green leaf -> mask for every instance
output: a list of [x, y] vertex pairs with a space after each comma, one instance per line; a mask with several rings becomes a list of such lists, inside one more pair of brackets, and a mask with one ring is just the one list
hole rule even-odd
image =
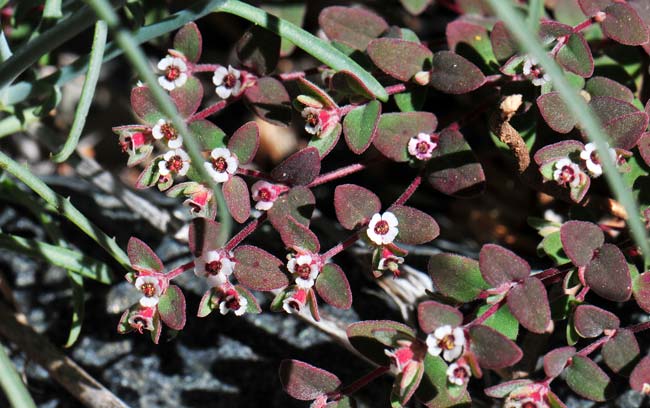
[[585, 78], [591, 77], [594, 70], [594, 63], [590, 48], [583, 36], [579, 33], [572, 33], [569, 37], [565, 45], [561, 48], [556, 57], [558, 63], [567, 70]]
[[329, 132], [323, 133], [317, 137], [313, 137], [308, 144], [308, 146], [317, 148], [321, 159], [325, 156], [330, 153], [337, 143], [340, 137], [342, 131], [342, 127], [340, 123], [337, 123]]
[[582, 397], [595, 401], [604, 401], [610, 396], [610, 379], [598, 365], [588, 358], [580, 355], [573, 356], [571, 364], [566, 369], [566, 383], [572, 390]]
[[390, 361], [384, 352], [386, 346], [378, 341], [373, 333], [379, 330], [394, 330], [409, 338], [414, 339], [416, 334], [415, 330], [403, 324], [397, 322], [386, 320], [372, 320], [368, 321], [363, 321], [354, 323], [348, 326], [346, 332], [351, 345], [362, 354], [377, 364], [382, 365], [389, 365]]
[[279, 372], [280, 380], [285, 391], [294, 398], [307, 401], [316, 399], [319, 396], [333, 392], [340, 386], [341, 382], [335, 375], [327, 371], [297, 360], [283, 360], [280, 365]]
[[427, 353], [424, 362], [424, 375], [420, 383], [420, 386], [416, 392], [416, 397], [428, 407], [435, 407], [440, 408], [444, 407], [467, 408], [471, 406], [471, 399], [468, 392], [464, 391], [460, 396], [451, 394], [446, 376], [447, 365], [442, 358]]
[[186, 322], [186, 305], [185, 298], [180, 288], [175, 285], [170, 285], [162, 296], [161, 296], [157, 307], [162, 321], [173, 330], [182, 330]]
[[401, 112], [411, 112], [418, 111], [422, 109], [426, 100], [427, 95], [429, 87], [416, 87], [410, 90], [393, 95], [394, 100]]
[[190, 22], [181, 28], [174, 37], [173, 42], [173, 48], [177, 51], [181, 52], [190, 62], [197, 63], [200, 58], [202, 51], [202, 36], [197, 26], [194, 22]]
[[[261, 5], [261, 7], [269, 13], [277, 17], [287, 21], [299, 27], [303, 25], [305, 14], [307, 9], [306, 4], [298, 3], [271, 3]], [[295, 45], [285, 38], [282, 38], [280, 50], [280, 56], [285, 57], [291, 54], [295, 48]]]
[[489, 288], [489, 285], [484, 281], [480, 272], [478, 262], [472, 259], [453, 254], [442, 253], [431, 257], [428, 264], [428, 270], [436, 289], [440, 291], [443, 295], [451, 298], [459, 302], [469, 302], [475, 299], [483, 289]]
[[418, 15], [422, 13], [432, 2], [432, 0], [400, 0], [402, 5], [410, 14], [414, 15]]
[[378, 123], [381, 112], [381, 103], [375, 100], [370, 102], [365, 105], [355, 108], [346, 115], [343, 122], [343, 130], [346, 142], [351, 151], [356, 154], [361, 154], [369, 147], [375, 137]]
[[229, 212], [238, 223], [243, 223], [249, 218], [251, 206], [250, 203], [250, 196], [247, 184], [240, 176], [233, 176], [228, 181], [223, 184], [223, 192]]
[[[519, 323], [509, 310], [508, 306], [504, 304], [492, 315], [485, 320], [482, 324], [492, 328], [499, 332], [511, 340], [516, 340], [519, 332]], [[477, 311], [477, 317], [481, 316], [492, 306], [487, 304], [479, 307]]]
[[349, 283], [344, 272], [338, 265], [331, 263], [327, 263], [322, 268], [315, 282], [315, 288], [321, 298], [328, 304], [341, 309], [349, 309], [352, 304], [352, 294]]
[[538, 254], [541, 255], [540, 251], [541, 251], [552, 259], [555, 265], [562, 265], [570, 262], [569, 258], [568, 258], [563, 249], [561, 239], [560, 231], [554, 231], [543, 238], [538, 248]]
[[328, 39], [339, 42], [360, 51], [365, 51], [369, 42], [378, 37], [388, 29], [388, 25], [384, 19], [378, 15], [370, 11], [357, 7], [348, 7], [334, 6], [323, 9], [318, 18], [319, 24], [327, 36]]
[[226, 134], [218, 127], [208, 120], [204, 120], [194, 120], [188, 124], [188, 128], [199, 144], [201, 151], [210, 151], [218, 147], [225, 147], [224, 139]]
[[437, 125], [437, 120], [434, 114], [426, 112], [405, 112], [401, 113], [389, 113], [381, 115], [377, 128], [377, 135], [373, 142], [376, 148], [384, 155], [393, 161], [404, 162], [409, 160], [408, 148], [408, 142], [412, 137], [416, 137], [420, 133], [433, 133]]
[[385, 73], [401, 81], [410, 81], [418, 72], [427, 71], [431, 68], [431, 61], [433, 54], [428, 48], [423, 45], [410, 41], [392, 38], [380, 38], [370, 42], [367, 52], [375, 65]]
[[343, 228], [351, 230], [367, 224], [372, 216], [380, 211], [381, 207], [381, 203], [378, 197], [371, 191], [365, 188], [351, 184], [344, 184], [336, 187], [334, 194], [334, 203], [337, 219]]
[[613, 338], [606, 342], [603, 347], [602, 352], [604, 362], [613, 372], [625, 375], [631, 372], [640, 355], [640, 348], [635, 336], [632, 331], [626, 329], [622, 329], [617, 331]]

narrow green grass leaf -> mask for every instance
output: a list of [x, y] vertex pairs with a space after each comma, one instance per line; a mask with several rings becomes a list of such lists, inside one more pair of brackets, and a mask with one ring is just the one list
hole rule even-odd
[[29, 408], [36, 408], [36, 406], [20, 377], [8, 356], [3, 345], [0, 344], [0, 385], [5, 392], [10, 404], [14, 407]]

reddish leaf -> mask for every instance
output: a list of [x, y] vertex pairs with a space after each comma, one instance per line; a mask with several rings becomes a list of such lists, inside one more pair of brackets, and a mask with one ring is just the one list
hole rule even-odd
[[425, 301], [418, 304], [417, 312], [419, 325], [422, 331], [426, 333], [431, 333], [438, 327], [448, 325], [455, 327], [460, 326], [463, 321], [463, 315], [458, 309], [444, 304], [433, 301]]
[[181, 330], [184, 326], [186, 322], [186, 304], [184, 296], [180, 288], [175, 285], [170, 285], [162, 296], [161, 296], [157, 307], [162, 321], [169, 327], [174, 330]]
[[184, 85], [176, 88], [170, 92], [170, 96], [177, 108], [181, 117], [188, 118], [197, 111], [203, 98], [203, 88], [199, 79], [198, 79], [190, 75]]
[[524, 379], [515, 380], [507, 381], [491, 387], [485, 389], [485, 394], [493, 398], [505, 398], [514, 391], [520, 388], [533, 384], [532, 380]]
[[284, 229], [277, 231], [280, 233], [282, 240], [287, 247], [306, 250], [313, 253], [318, 253], [320, 249], [319, 241], [315, 234], [307, 227], [297, 221], [292, 216], [287, 216], [287, 222], [283, 225]]
[[582, 77], [587, 78], [593, 74], [594, 68], [594, 63], [590, 47], [581, 33], [572, 33], [569, 37], [565, 45], [561, 48], [556, 57], [556, 61], [564, 68], [568, 71], [572, 72]]
[[[303, 77], [297, 78], [297, 83], [300, 91], [302, 95], [305, 95], [312, 99], [317, 100], [321, 105], [327, 109], [337, 108], [337, 104], [327, 92], [312, 82], [308, 80]], [[300, 102], [300, 98], [298, 101]]]
[[604, 235], [601, 229], [593, 223], [580, 221], [570, 221], [563, 224], [560, 230], [560, 236], [563, 250], [574, 265], [579, 266], [585, 266], [591, 261], [594, 254], [604, 243]]
[[604, 244], [586, 268], [585, 273], [585, 279], [587, 284], [595, 293], [604, 298], [612, 301], [621, 302], [628, 300], [631, 295], [631, 279], [629, 269], [626, 261], [624, 255], [618, 247], [612, 244]]
[[377, 128], [377, 135], [373, 142], [376, 148], [389, 159], [400, 162], [408, 161], [410, 157], [408, 153], [408, 142], [412, 137], [416, 137], [420, 133], [433, 133], [437, 125], [437, 119], [432, 113], [424, 112], [403, 112], [401, 113], [389, 113], [381, 115]]
[[352, 304], [352, 295], [349, 283], [344, 272], [338, 265], [331, 263], [326, 263], [322, 268], [315, 283], [315, 288], [321, 298], [330, 305], [342, 309], [349, 309]]
[[549, 92], [538, 97], [536, 102], [541, 115], [550, 128], [559, 133], [568, 133], [576, 126], [577, 121], [567, 107], [567, 106], [558, 92]]
[[174, 50], [181, 52], [190, 62], [195, 63], [200, 59], [202, 48], [202, 36], [197, 26], [193, 21], [183, 26], [175, 35], [173, 41], [173, 46]]
[[564, 369], [570, 358], [572, 358], [576, 353], [576, 349], [573, 347], [562, 347], [553, 350], [547, 353], [544, 357], [544, 371], [547, 377], [551, 377], [553, 378], [559, 376]]
[[497, 245], [491, 244], [487, 244], [482, 247], [479, 256], [479, 267], [482, 275], [486, 282], [495, 287], [505, 283], [522, 280], [528, 277], [531, 271], [529, 264], [524, 260], [511, 251]]
[[360, 98], [365, 101], [374, 99], [373, 93], [361, 80], [356, 74], [346, 70], [338, 71], [331, 77], [331, 79], [329, 86], [330, 89], [340, 94], [347, 95], [353, 100], [356, 100]]
[[279, 126], [285, 126], [291, 119], [291, 107], [290, 98], [283, 84], [279, 81], [270, 77], [263, 77], [258, 79], [254, 85], [246, 89], [245, 94], [246, 101], [251, 110], [259, 117], [266, 121]]
[[397, 406], [401, 407], [407, 404], [420, 384], [424, 373], [424, 369], [423, 364], [414, 364], [410, 365], [407, 365], [406, 368], [397, 375], [394, 382], [390, 397], [392, 406]]
[[343, 123], [343, 130], [346, 142], [351, 151], [356, 154], [361, 154], [369, 147], [377, 133], [377, 128], [381, 112], [381, 104], [374, 99], [367, 104], [356, 108], [349, 112], [345, 117]]
[[634, 101], [634, 96], [631, 90], [615, 81], [606, 77], [594, 76], [587, 81], [584, 89], [593, 97], [606, 96], [618, 99], [631, 103]]
[[576, 393], [585, 398], [595, 401], [605, 401], [608, 397], [610, 393], [610, 379], [598, 365], [588, 358], [580, 355], [576, 355], [572, 357], [572, 361], [566, 370], [566, 383]]
[[615, 0], [578, 0], [578, 3], [581, 9], [586, 16], [593, 16], [600, 11], [604, 10], [608, 6]]
[[544, 333], [549, 327], [551, 314], [546, 289], [543, 283], [538, 279], [534, 277], [527, 277], [522, 283], [518, 284], [510, 289], [507, 296], [507, 303], [510, 310], [515, 317], [525, 328], [534, 333]]
[[462, 94], [470, 92], [480, 87], [484, 84], [486, 79], [481, 70], [468, 60], [450, 51], [439, 51], [433, 55], [431, 77], [431, 85], [435, 88], [443, 92], [453, 94]]
[[367, 10], [360, 8], [355, 8], [335, 6], [323, 9], [319, 16], [319, 24], [329, 39], [346, 45], [360, 51], [364, 51], [368, 47], [368, 43], [372, 40], [378, 37], [388, 29], [388, 25], [384, 19], [376, 14]]
[[481, 367], [488, 369], [498, 369], [508, 367], [517, 363], [522, 358], [522, 352], [515, 343], [495, 330], [483, 325], [476, 325], [469, 328], [470, 344], [470, 349], [475, 355]]
[[285, 228], [289, 215], [299, 223], [309, 227], [311, 217], [315, 203], [315, 198], [311, 191], [307, 188], [302, 186], [298, 186], [293, 188], [286, 194], [277, 199], [272, 207], [268, 212], [269, 220], [276, 230], [280, 231]]
[[494, 53], [498, 61], [502, 62], [508, 59], [518, 51], [518, 48], [516, 42], [512, 37], [502, 21], [498, 21], [494, 26], [490, 34], [490, 38]]
[[418, 72], [430, 70], [433, 53], [425, 46], [411, 41], [392, 38], [379, 38], [369, 43], [367, 52], [374, 64], [385, 73], [401, 81], [410, 81]]
[[319, 154], [317, 149], [313, 147], [308, 147], [291, 155], [271, 171], [271, 175], [277, 182], [284, 183], [291, 185], [307, 185], [317, 177], [320, 172], [321, 163]]
[[571, 26], [563, 23], [551, 20], [543, 20], [540, 22], [539, 35], [540, 41], [547, 43], [560, 37], [568, 36], [572, 34], [573, 30]]
[[412, 245], [419, 245], [433, 240], [440, 234], [439, 226], [433, 218], [424, 212], [408, 206], [397, 205], [389, 208], [389, 211], [393, 213], [398, 220], [398, 234], [396, 238], [397, 241]]
[[153, 329], [150, 333], [150, 336], [154, 344], [158, 344], [159, 342], [160, 337], [162, 329], [162, 325], [161, 320], [159, 314], [154, 314], [153, 321]]
[[140, 86], [132, 89], [130, 98], [131, 106], [137, 116], [145, 122], [149, 124], [155, 124], [159, 119], [164, 118], [164, 116], [158, 107], [149, 88], [145, 86]]
[[218, 127], [208, 120], [194, 120], [188, 124], [189, 130], [196, 139], [200, 146], [200, 149], [204, 151], [210, 151], [217, 147], [225, 147], [224, 141], [225, 133]]
[[611, 146], [628, 150], [634, 147], [648, 126], [648, 115], [644, 112], [636, 112], [618, 117], [609, 122], [605, 123], [602, 130], [611, 138], [610, 142]]
[[638, 392], [642, 393], [646, 393], [648, 384], [650, 384], [650, 356], [644, 356], [635, 367], [630, 376], [629, 382], [632, 389]]
[[144, 271], [147, 272], [162, 272], [164, 267], [160, 259], [150, 247], [138, 238], [132, 237], [128, 240], [127, 252], [132, 268], [140, 272]]
[[535, 162], [540, 166], [549, 162], [578, 154], [584, 149], [584, 145], [580, 142], [576, 140], [567, 140], [545, 146], [537, 151], [534, 156]]
[[475, 299], [483, 289], [489, 288], [487, 284], [483, 279], [480, 272], [478, 262], [470, 258], [448, 253], [441, 253], [431, 257], [428, 264], [428, 270], [435, 288], [445, 296], [462, 303], [469, 302]]
[[312, 316], [315, 321], [320, 321], [320, 318], [319, 309], [316, 297], [315, 292], [313, 289], [309, 289], [307, 293], [307, 304], [309, 308], [310, 312]]
[[234, 272], [236, 279], [243, 285], [252, 290], [264, 291], [268, 291], [280, 288], [285, 286], [289, 283], [287, 278], [280, 268], [283, 264], [280, 260], [262, 249], [253, 246], [245, 245], [237, 247], [234, 251], [234, 255], [236, 262]]
[[244, 66], [250, 69], [260, 76], [268, 75], [274, 70], [278, 62], [280, 54], [281, 38], [274, 33], [257, 25], [255, 25], [248, 29], [237, 43], [235, 48], [238, 58]]
[[647, 43], [649, 39], [649, 33], [648, 28], [645, 23], [641, 19], [633, 7], [628, 4], [615, 2], [604, 9], [606, 15], [605, 19], [601, 24], [604, 34], [614, 40], [622, 44], [635, 46]]
[[596, 97], [592, 97], [589, 103], [589, 105], [600, 120], [603, 125], [617, 118], [634, 113], [640, 112], [639, 110], [632, 104], [622, 100], [607, 96], [600, 96]]
[[220, 226], [220, 224], [210, 219], [204, 218], [194, 218], [190, 224], [188, 234], [188, 245], [191, 253], [196, 257], [201, 256], [201, 254], [218, 248], [218, 241]]
[[250, 197], [248, 188], [244, 180], [238, 176], [233, 176], [228, 181], [223, 184], [222, 188], [225, 200], [229, 211], [235, 221], [242, 223], [248, 219], [250, 215]]
[[496, 63], [489, 36], [485, 27], [477, 23], [462, 20], [458, 19], [448, 24], [445, 31], [449, 50], [465, 56], [475, 61], [479, 64], [487, 64]]
[[633, 289], [634, 297], [636, 301], [640, 308], [646, 312], [650, 313], [650, 272], [644, 272], [639, 275], [634, 279], [633, 284]]
[[371, 191], [362, 187], [351, 184], [344, 184], [336, 187], [334, 194], [334, 204], [338, 221], [345, 229], [352, 230], [368, 223], [373, 214], [378, 213], [381, 208], [381, 203], [378, 197]]
[[640, 349], [635, 336], [630, 330], [622, 329], [617, 331], [615, 335], [608, 341], [604, 344], [602, 351], [603, 359], [606, 365], [615, 373], [629, 373], [640, 354]]
[[240, 164], [246, 164], [252, 161], [256, 153], [259, 146], [259, 130], [257, 124], [251, 121], [241, 126], [232, 136], [228, 142], [228, 149], [236, 155]]
[[642, 158], [646, 165], [650, 166], [650, 132], [645, 132], [647, 133], [643, 133], [637, 143], [637, 147]]
[[481, 194], [485, 187], [485, 176], [482, 166], [477, 160], [471, 148], [459, 131], [447, 128], [441, 131], [439, 135], [438, 147], [433, 152], [432, 159], [428, 161], [425, 174], [430, 184], [436, 189], [442, 193], [462, 198], [469, 198]]
[[348, 326], [346, 332], [351, 345], [365, 356], [374, 362], [380, 365], [389, 365], [390, 362], [384, 351], [386, 347], [375, 338], [373, 334], [375, 331], [393, 329], [409, 338], [414, 339], [416, 334], [414, 330], [408, 326], [397, 322], [386, 320], [372, 320], [368, 321], [363, 321], [354, 323]]
[[616, 315], [603, 309], [590, 305], [579, 305], [576, 309], [573, 316], [573, 320], [575, 328], [579, 335], [586, 338], [594, 338], [600, 336], [604, 330], [616, 330], [620, 325], [620, 321]]
[[297, 360], [283, 360], [280, 365], [279, 370], [280, 380], [285, 391], [294, 398], [300, 400], [313, 400], [322, 395], [333, 392], [340, 386], [341, 382], [335, 375], [327, 371]]

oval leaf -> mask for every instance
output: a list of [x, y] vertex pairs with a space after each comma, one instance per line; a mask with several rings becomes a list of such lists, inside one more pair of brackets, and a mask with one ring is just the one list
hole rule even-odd
[[616, 315], [603, 309], [590, 305], [579, 305], [574, 312], [573, 320], [575, 328], [579, 335], [586, 338], [594, 338], [600, 336], [604, 330], [616, 330], [620, 325], [620, 321]]
[[150, 247], [138, 238], [132, 237], [128, 240], [127, 253], [132, 267], [137, 271], [147, 271], [162, 272], [164, 267], [160, 259]]
[[241, 284], [252, 290], [264, 291], [268, 291], [280, 288], [288, 285], [288, 280], [286, 275], [282, 272], [281, 267], [284, 264], [278, 259], [264, 250], [253, 246], [245, 245], [237, 247], [234, 251], [234, 256], [236, 260], [234, 271], [235, 276]]
[[553, 350], [548, 353], [544, 356], [544, 370], [547, 377], [553, 378], [559, 376], [564, 369], [570, 358], [572, 358], [576, 353], [576, 349], [573, 347], [562, 347]]
[[291, 119], [291, 107], [290, 98], [283, 84], [279, 81], [270, 77], [263, 77], [258, 79], [254, 85], [246, 89], [245, 94], [246, 101], [251, 110], [259, 117], [266, 121], [279, 126], [287, 126]]
[[346, 45], [360, 51], [365, 51], [370, 41], [378, 37], [388, 29], [388, 25], [384, 19], [376, 14], [364, 9], [338, 6], [324, 8], [319, 15], [319, 24], [329, 39]]
[[609, 393], [610, 380], [606, 373], [595, 363], [587, 357], [577, 355], [572, 358], [571, 363], [566, 370], [566, 383], [576, 393], [585, 398], [595, 401], [605, 401]]
[[577, 121], [571, 113], [559, 93], [560, 92], [549, 92], [538, 97], [536, 102], [541, 115], [550, 128], [559, 133], [565, 134], [570, 132], [575, 126]]
[[594, 63], [591, 51], [589, 45], [581, 33], [572, 33], [569, 37], [565, 45], [561, 48], [556, 57], [556, 61], [564, 68], [568, 71], [572, 72], [584, 78], [588, 78], [593, 74], [594, 68]]
[[381, 203], [378, 197], [374, 193], [367, 189], [353, 184], [344, 184], [336, 187], [334, 194], [334, 204], [337, 218], [340, 224], [346, 229], [351, 230], [368, 223], [373, 214], [378, 213], [381, 209]]
[[386, 320], [372, 320], [354, 323], [348, 326], [346, 332], [351, 345], [362, 354], [374, 362], [380, 365], [389, 365], [390, 361], [384, 352], [386, 346], [377, 340], [373, 334], [374, 332], [382, 330], [394, 330], [411, 339], [415, 338], [415, 330], [403, 324], [397, 322]]
[[608, 341], [604, 344], [602, 351], [603, 359], [605, 363], [610, 369], [616, 373], [627, 373], [631, 372], [635, 362], [640, 354], [640, 348], [635, 336], [630, 330], [623, 329], [617, 331], [615, 335]]
[[433, 218], [424, 212], [408, 206], [397, 205], [389, 208], [389, 211], [395, 215], [398, 221], [398, 234], [396, 238], [397, 241], [412, 245], [419, 245], [433, 240], [440, 234], [439, 226]]
[[197, 111], [202, 101], [204, 91], [202, 86], [200, 80], [190, 75], [183, 86], [179, 88], [176, 88], [170, 92], [170, 96], [176, 106], [181, 117], [188, 118]]
[[521, 283], [511, 288], [507, 296], [507, 303], [512, 313], [525, 328], [534, 333], [543, 333], [548, 329], [551, 322], [550, 318], [551, 314], [548, 299], [548, 295], [544, 284], [538, 279], [534, 277], [528, 277]]
[[466, 59], [450, 51], [440, 51], [433, 55], [431, 77], [430, 84], [435, 88], [443, 92], [453, 94], [462, 94], [470, 92], [482, 86], [485, 82], [486, 78], [478, 67]]
[[470, 349], [475, 355], [481, 367], [488, 369], [498, 369], [508, 367], [517, 363], [522, 358], [522, 351], [515, 343], [495, 330], [486, 326], [476, 325], [469, 328], [470, 344]]
[[268, 213], [269, 220], [276, 230], [280, 231], [286, 228], [287, 218], [291, 217], [299, 223], [308, 227], [310, 223], [311, 218], [315, 203], [315, 198], [312, 192], [306, 187], [298, 186], [291, 189], [287, 194], [283, 195], [275, 201]]
[[570, 221], [563, 224], [560, 230], [560, 236], [562, 244], [562, 248], [573, 264], [577, 266], [586, 266], [592, 259], [596, 250], [600, 248], [604, 243], [604, 235], [601, 229], [595, 224], [589, 222], [577, 221]]
[[431, 68], [431, 60], [433, 56], [432, 52], [425, 46], [411, 41], [392, 38], [380, 38], [370, 42], [367, 52], [374, 64], [385, 73], [401, 81], [410, 81], [418, 72], [427, 71]]
[[455, 327], [460, 326], [463, 321], [463, 315], [457, 308], [433, 301], [424, 301], [419, 304], [417, 309], [418, 321], [419, 325], [423, 332], [427, 333], [431, 333], [438, 327], [448, 325]]
[[610, 38], [622, 44], [635, 46], [647, 43], [649, 39], [649, 33], [648, 28], [631, 5], [617, 2], [607, 7], [604, 11], [606, 15], [605, 19], [601, 24], [604, 34]]
[[650, 384], [650, 356], [644, 356], [635, 367], [630, 376], [630, 380], [629, 381], [631, 388], [638, 392], [642, 393], [646, 393], [648, 384]]
[[248, 122], [240, 127], [232, 136], [228, 142], [228, 148], [231, 152], [235, 153], [240, 164], [246, 164], [252, 161], [256, 153], [259, 146], [259, 128], [255, 122]]
[[488, 288], [488, 284], [484, 281], [479, 269], [479, 264], [476, 260], [458, 255], [446, 253], [442, 253], [433, 256], [429, 259], [428, 270], [435, 288], [445, 296], [464, 303], [472, 301], [480, 294], [482, 290]]
[[631, 295], [631, 279], [628, 265], [625, 259], [624, 255], [618, 247], [612, 244], [604, 244], [586, 268], [585, 273], [585, 280], [587, 284], [595, 293], [604, 298], [612, 301], [621, 302], [628, 300]]
[[175, 285], [170, 285], [165, 292], [160, 298], [157, 308], [161, 319], [167, 326], [174, 330], [182, 330], [186, 322], [186, 303], [185, 298], [180, 288]]
[[416, 136], [420, 133], [425, 133], [429, 134], [433, 133], [437, 125], [437, 119], [432, 113], [424, 112], [402, 112], [400, 113], [390, 113], [381, 115], [377, 128], [377, 135], [373, 142], [375, 147], [384, 155], [390, 159], [399, 162], [403, 162], [408, 161], [410, 157], [408, 153], [408, 143], [411, 138]]
[[633, 284], [633, 291], [635, 299], [640, 308], [644, 310], [645, 312], [650, 313], [650, 272], [645, 272], [635, 277]]
[[349, 112], [345, 117], [343, 123], [343, 131], [346, 142], [351, 151], [356, 154], [361, 154], [370, 146], [375, 136], [381, 112], [381, 103], [375, 100], [367, 104], [356, 108]]
[[229, 211], [235, 221], [242, 223], [248, 219], [250, 215], [250, 197], [247, 185], [243, 179], [237, 176], [234, 176], [224, 183], [222, 188], [225, 200]]
[[313, 400], [322, 395], [333, 392], [340, 386], [341, 382], [337, 376], [327, 371], [297, 360], [283, 360], [280, 365], [279, 370], [280, 380], [285, 391], [294, 398], [300, 400]]
[[155, 124], [160, 119], [165, 117], [160, 111], [155, 101], [151, 92], [147, 86], [140, 86], [132, 89], [130, 98], [131, 106], [137, 116], [145, 122], [149, 124]]
[[284, 229], [278, 231], [284, 244], [289, 248], [305, 250], [312, 253], [318, 253], [320, 249], [320, 244], [316, 235], [307, 227], [297, 221], [292, 217], [288, 215], [287, 221], [284, 225]]
[[494, 287], [498, 287], [502, 284], [525, 279], [529, 276], [531, 270], [529, 264], [511, 251], [497, 245], [491, 244], [487, 244], [482, 247], [479, 256], [479, 267], [482, 275], [486, 282]]
[[173, 46], [174, 50], [181, 52], [190, 62], [195, 63], [200, 59], [202, 48], [202, 36], [197, 26], [194, 22], [190, 22], [182, 27], [175, 35], [173, 41]]
[[315, 288], [321, 298], [330, 305], [342, 309], [349, 309], [352, 304], [352, 295], [349, 283], [344, 272], [338, 265], [331, 263], [326, 263], [323, 267], [315, 283]]
[[320, 172], [321, 163], [318, 150], [314, 147], [308, 147], [291, 155], [271, 171], [271, 175], [277, 182], [293, 185], [307, 185], [317, 177]]

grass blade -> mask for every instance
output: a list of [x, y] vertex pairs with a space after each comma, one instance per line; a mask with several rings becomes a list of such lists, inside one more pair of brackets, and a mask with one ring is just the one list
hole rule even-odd
[[0, 344], [0, 385], [4, 390], [8, 400], [13, 407], [28, 408], [36, 408], [36, 406], [25, 386], [8, 356], [3, 345]]

